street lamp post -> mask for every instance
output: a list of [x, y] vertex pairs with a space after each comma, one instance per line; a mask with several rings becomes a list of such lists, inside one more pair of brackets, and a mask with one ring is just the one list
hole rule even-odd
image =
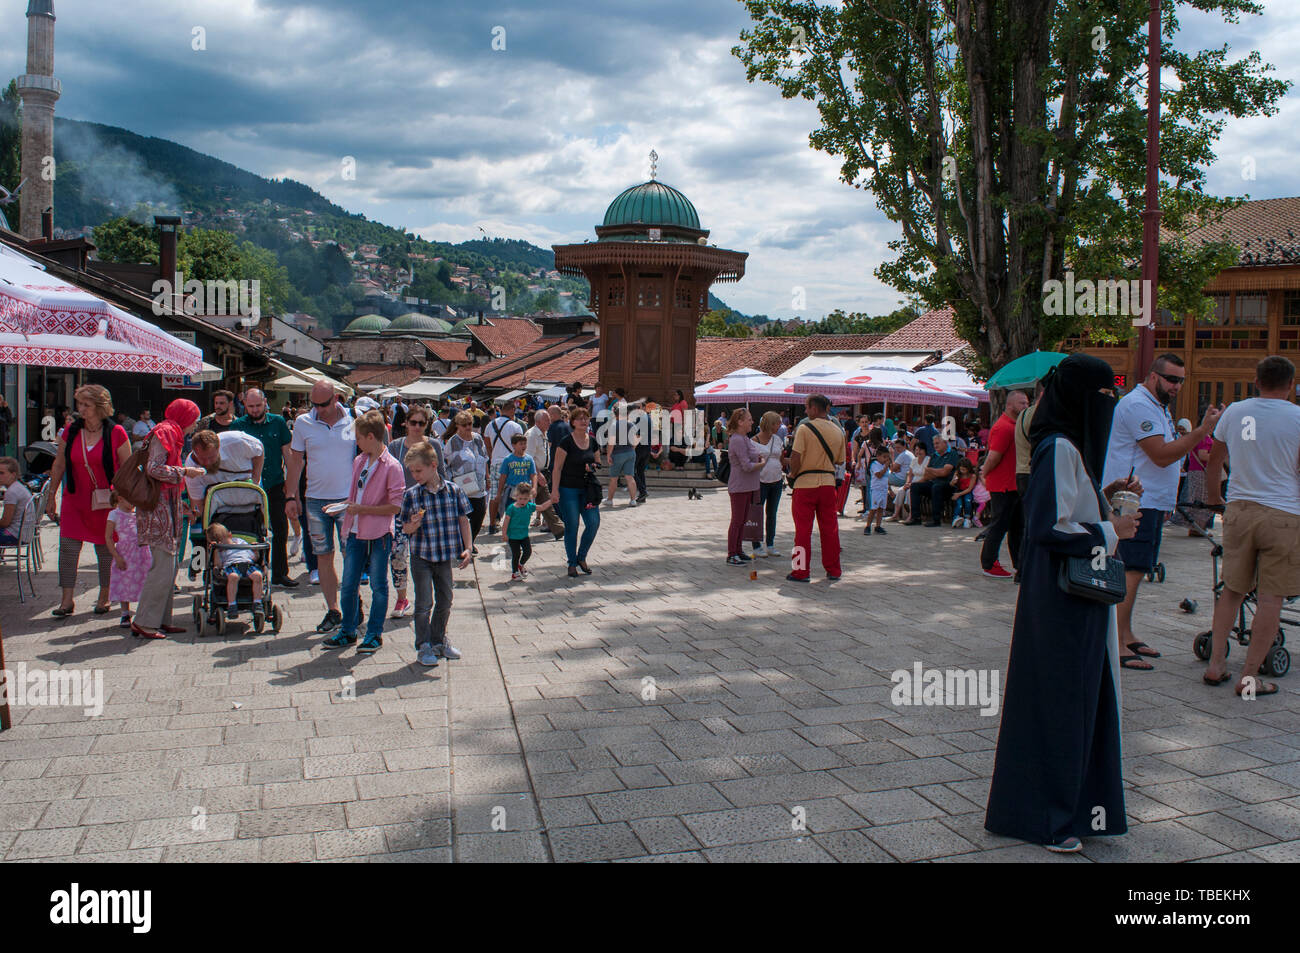
[[1154, 359], [1154, 326], [1157, 313], [1157, 303], [1160, 212], [1158, 194], [1161, 44], [1160, 0], [1150, 0], [1148, 52], [1148, 120], [1145, 207], [1142, 215], [1143, 225], [1142, 280], [1144, 311], [1138, 330], [1138, 355], [1133, 377], [1136, 383], [1144, 380]]

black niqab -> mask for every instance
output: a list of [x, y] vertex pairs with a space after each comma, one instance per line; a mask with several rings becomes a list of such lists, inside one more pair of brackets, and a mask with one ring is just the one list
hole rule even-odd
[[1029, 432], [1030, 443], [1035, 449], [1041, 440], [1052, 434], [1060, 434], [1069, 439], [1080, 452], [1085, 466], [1094, 484], [1098, 485], [1104, 465], [1107, 446], [1116, 400], [1099, 392], [1103, 388], [1114, 388], [1114, 371], [1108, 363], [1098, 358], [1081, 354], [1072, 354], [1060, 363], [1045, 379], [1045, 389], [1034, 412]]

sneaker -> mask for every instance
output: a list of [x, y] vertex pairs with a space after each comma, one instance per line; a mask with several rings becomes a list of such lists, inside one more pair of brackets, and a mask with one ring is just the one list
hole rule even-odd
[[1066, 838], [1057, 840], [1052, 843], [1043, 845], [1049, 851], [1059, 853], [1072, 853], [1081, 851], [1083, 846], [1079, 838], [1071, 836]]
[[420, 665], [427, 667], [435, 667], [439, 664], [438, 655], [433, 646], [427, 642], [417, 649], [417, 660]]
[[235, 621], [239, 619], [239, 613], [237, 607], [232, 607], [227, 610], [227, 621]]
[[637, 497], [637, 504], [644, 504], [647, 500], [647, 494], [642, 494]]
[[1005, 570], [1000, 564], [1001, 563], [996, 561], [991, 567], [982, 571], [984, 575], [996, 578], [1011, 578], [1012, 574]]
[[462, 658], [462, 653], [448, 641], [434, 644], [434, 650], [443, 658], [449, 660], [457, 660]]
[[739, 566], [745, 565], [748, 560], [745, 560], [735, 555], [730, 555], [726, 561], [728, 565]]
[[886, 535], [887, 531], [881, 526], [876, 526], [873, 533], [880, 535]]
[[772, 546], [766, 547], [767, 557], [780, 557], [782, 554]]
[[640, 500], [633, 500], [629, 502], [629, 507], [636, 507], [640, 505]]
[[357, 648], [358, 653], [372, 654], [378, 650], [382, 645], [382, 638], [366, 638]]
[[753, 557], [746, 555], [743, 551], [738, 554], [739, 559], [744, 562], [748, 562], [753, 561]]
[[754, 545], [753, 552], [753, 557], [767, 557], [768, 554], [764, 545], [760, 543]]
[[517, 581], [521, 578], [519, 573], [517, 572], [512, 572], [511, 577], [511, 581]]
[[611, 499], [606, 499], [602, 505], [608, 508], [613, 508], [615, 502]]
[[322, 649], [336, 649], [348, 647], [355, 644], [357, 640], [355, 636], [345, 636], [341, 632], [324, 640], [321, 644]]
[[301, 548], [302, 539], [301, 535], [295, 535], [290, 538], [288, 553], [290, 557], [297, 557]]
[[791, 581], [803, 583], [810, 583], [810, 577], [802, 577], [798, 576], [793, 572], [792, 572], [786, 576], [787, 581]]
[[395, 604], [392, 616], [394, 618], [402, 618], [413, 614], [413, 607], [409, 599], [401, 599]]
[[519, 574], [521, 578], [527, 578], [528, 572], [525, 567], [521, 565], [519, 570]]
[[316, 627], [316, 631], [320, 633], [327, 633], [332, 631], [342, 623], [342, 613], [338, 610], [328, 610], [322, 622]]
[[951, 525], [952, 528], [956, 528], [960, 526], [963, 521], [961, 517], [955, 517]]
[[968, 529], [972, 528], [972, 520], [968, 518], [964, 520], [964, 528]]
[[310, 573], [310, 585], [320, 585], [319, 572], [316, 570], [312, 570]]

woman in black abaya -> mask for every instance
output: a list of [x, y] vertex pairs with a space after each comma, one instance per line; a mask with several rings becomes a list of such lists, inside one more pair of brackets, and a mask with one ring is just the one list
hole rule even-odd
[[[1137, 516], [1115, 516], [1100, 498], [1098, 486], [1115, 405], [1113, 369], [1104, 361], [1084, 355], [1070, 355], [1049, 376], [1031, 425], [1032, 464], [1024, 505], [1026, 536], [1021, 562], [1022, 575], [1002, 705], [1002, 718], [985, 824], [990, 832], [1041, 844], [1058, 853], [1081, 850], [1081, 837], [1121, 834], [1127, 830], [1121, 776], [1118, 646], [1113, 606], [1067, 594], [1057, 584], [1059, 568], [1068, 556], [1094, 556], [1096, 546], [1113, 555], [1118, 540], [1135, 535]], [[1122, 480], [1105, 488], [1106, 499], [1126, 485]], [[1126, 488], [1141, 493], [1135, 479]]]

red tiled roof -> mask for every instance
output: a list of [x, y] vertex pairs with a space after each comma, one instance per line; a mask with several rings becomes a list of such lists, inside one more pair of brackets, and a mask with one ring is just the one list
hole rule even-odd
[[546, 361], [575, 349], [591, 345], [597, 340], [595, 334], [582, 334], [560, 337], [539, 338], [507, 357], [493, 359], [481, 364], [471, 364], [452, 372], [452, 376], [464, 377], [467, 381], [486, 386], [495, 386], [496, 379], [517, 371], [528, 371], [530, 380], [536, 378], [531, 369]]
[[491, 383], [492, 388], [515, 389], [536, 381], [562, 381], [566, 383], [577, 381], [586, 386], [593, 386], [598, 379], [599, 365], [599, 348], [590, 347], [568, 351], [543, 362], [498, 378]]
[[468, 356], [468, 343], [463, 341], [443, 340], [425, 340], [425, 346], [429, 353], [438, 360], [446, 362], [464, 362], [470, 360]]
[[950, 306], [927, 312], [890, 334], [869, 349], [876, 351], [936, 351], [947, 354], [964, 346], [968, 343], [957, 334], [954, 323], [955, 314]]
[[542, 336], [542, 330], [537, 324], [527, 318], [490, 318], [483, 324], [471, 323], [464, 327], [492, 355], [501, 354], [512, 355], [520, 349]]
[[347, 383], [355, 388], [365, 385], [375, 385], [379, 387], [402, 387], [411, 383], [422, 375], [422, 371], [417, 367], [384, 365], [358, 365], [350, 375], [345, 379]]
[[[1201, 226], [1183, 233], [1183, 239], [1191, 243], [1227, 240], [1235, 244], [1241, 251], [1240, 265], [1300, 264], [1300, 196], [1273, 199], [1246, 201], [1224, 213], [1221, 221]], [[1171, 239], [1175, 236], [1162, 228], [1162, 239]]]

